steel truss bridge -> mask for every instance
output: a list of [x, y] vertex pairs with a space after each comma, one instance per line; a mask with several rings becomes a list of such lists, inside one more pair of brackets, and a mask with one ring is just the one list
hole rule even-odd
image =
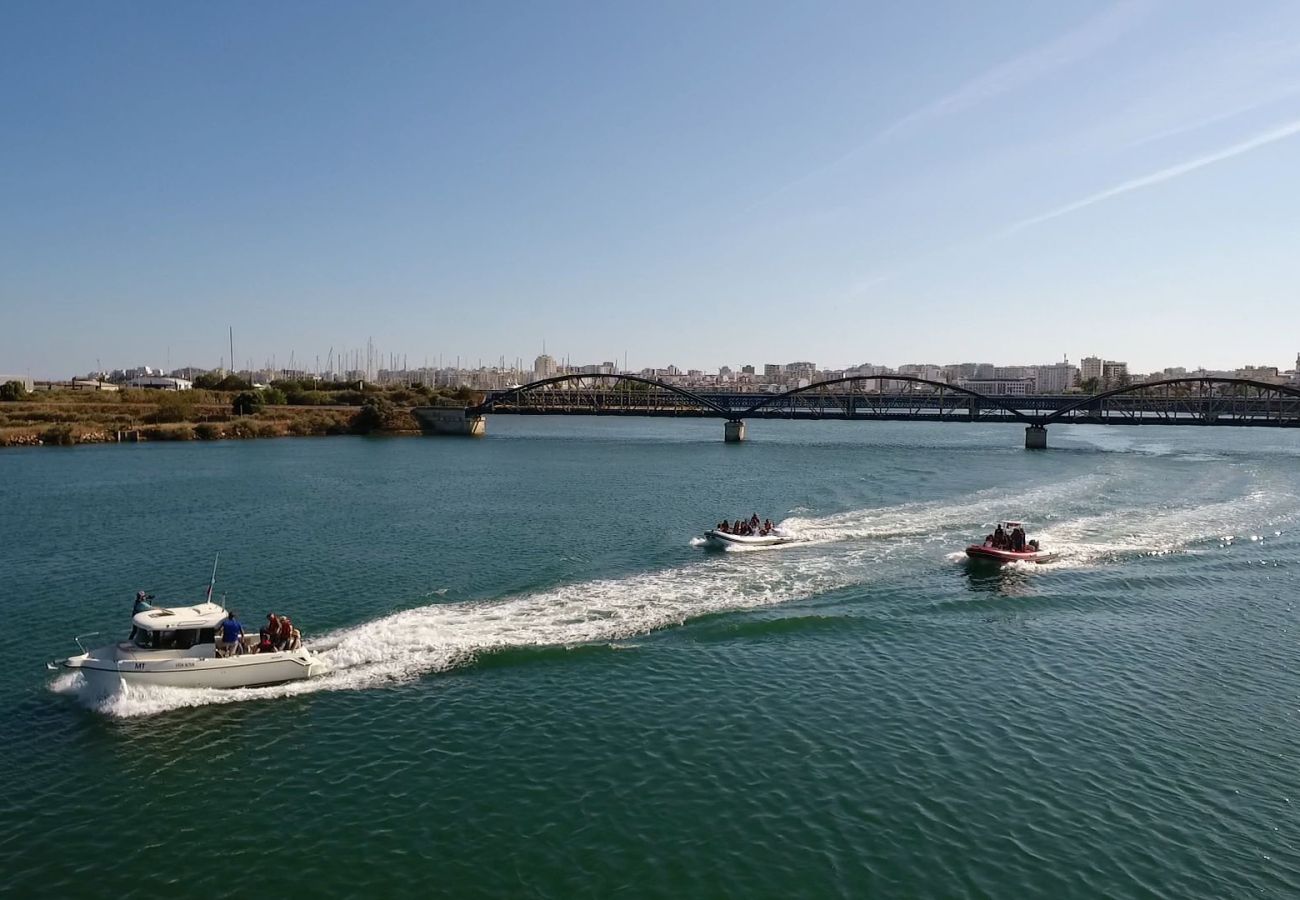
[[1300, 427], [1300, 388], [1245, 379], [1200, 377], [1175, 378], [1126, 386], [1093, 395], [987, 395], [954, 385], [903, 375], [854, 376], [821, 382], [773, 395], [709, 390], [697, 392], [643, 376], [571, 374], [544, 379], [488, 395], [482, 403], [463, 410], [463, 417], [475, 426], [467, 430], [451, 427], [434, 428], [421, 409], [415, 413], [427, 431], [435, 433], [482, 433], [485, 414], [707, 417], [725, 419], [727, 441], [743, 441], [745, 419], [916, 420], [920, 421], [1021, 423], [1026, 427], [1026, 447], [1046, 447], [1046, 426], [1057, 423], [1288, 427]]

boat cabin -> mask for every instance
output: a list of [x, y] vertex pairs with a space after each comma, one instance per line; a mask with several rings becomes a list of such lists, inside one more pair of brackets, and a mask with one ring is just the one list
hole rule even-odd
[[132, 630], [127, 641], [139, 649], [152, 650], [186, 650], [203, 644], [214, 645], [216, 628], [227, 615], [227, 611], [217, 603], [203, 603], [198, 605], [171, 608], [157, 607], [142, 611], [132, 617]]

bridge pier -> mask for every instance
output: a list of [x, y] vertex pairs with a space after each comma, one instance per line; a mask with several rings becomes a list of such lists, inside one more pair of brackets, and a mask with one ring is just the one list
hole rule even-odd
[[1047, 449], [1047, 431], [1045, 426], [1041, 425], [1030, 425], [1026, 427], [1025, 436], [1025, 449]]
[[461, 408], [418, 407], [412, 410], [422, 432], [427, 435], [454, 435], [480, 437], [484, 435], [486, 430], [486, 416], [479, 414], [472, 414], [468, 410]]
[[743, 420], [728, 420], [724, 426], [724, 442], [729, 443], [737, 443], [745, 441], [746, 428]]

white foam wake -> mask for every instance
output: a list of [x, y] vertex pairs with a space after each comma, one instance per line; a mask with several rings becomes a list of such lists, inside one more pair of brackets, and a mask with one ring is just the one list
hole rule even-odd
[[[617, 578], [597, 579], [499, 600], [425, 605], [327, 634], [311, 642], [331, 670], [320, 678], [269, 688], [222, 690], [133, 687], [105, 699], [86, 695], [79, 675], [63, 675], [51, 685], [108, 715], [123, 717], [149, 715], [180, 708], [337, 690], [356, 690], [405, 681], [468, 664], [481, 654], [507, 649], [621, 641], [705, 615], [786, 603], [889, 576], [881, 561], [896, 553], [935, 558], [934, 543], [973, 538], [969, 528], [1020, 509], [1066, 519], [1039, 533], [1045, 546], [1059, 552], [1060, 565], [1089, 565], [1114, 554], [1173, 547], [1257, 525], [1263, 519], [1281, 521], [1296, 498], [1260, 490], [1233, 500], [1178, 509], [1117, 511], [1103, 516], [1068, 518], [1070, 508], [1093, 497], [1107, 476], [1092, 475], [1014, 493], [1005, 488], [978, 492], [956, 502], [927, 502], [851, 512], [822, 518], [792, 518], [783, 524], [798, 536], [810, 539], [781, 554], [721, 554], [680, 567]], [[928, 540], [899, 541], [888, 538], [926, 535]]]
[[1109, 478], [1105, 475], [1091, 474], [1022, 490], [1003, 487], [980, 491], [958, 502], [944, 501], [919, 502], [870, 510], [859, 510], [816, 519], [792, 517], [782, 522], [781, 526], [802, 539], [818, 543], [923, 535], [956, 529], [968, 532], [971, 525], [981, 526], [997, 519], [1032, 516], [1056, 513], [1063, 501], [1073, 498], [1085, 499]]
[[74, 694], [88, 705], [108, 715], [123, 717], [153, 714], [176, 708], [334, 690], [355, 690], [404, 681], [467, 664], [480, 654], [511, 648], [575, 645], [622, 640], [713, 613], [766, 606], [805, 598], [858, 582], [871, 570], [864, 559], [868, 552], [860, 550], [846, 556], [812, 556], [789, 563], [740, 561], [726, 555], [689, 566], [622, 578], [587, 581], [499, 601], [431, 605], [408, 610], [322, 636], [311, 645], [330, 668], [326, 676], [269, 688], [220, 690], [134, 686], [107, 697], [88, 696], [78, 675], [63, 676], [52, 685], [55, 690]]

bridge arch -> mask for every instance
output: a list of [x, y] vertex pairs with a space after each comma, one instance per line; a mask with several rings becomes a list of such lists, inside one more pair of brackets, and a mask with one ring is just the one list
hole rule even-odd
[[467, 410], [469, 414], [480, 415], [491, 411], [496, 405], [515, 400], [524, 395], [561, 383], [600, 380], [614, 382], [622, 381], [642, 384], [667, 391], [682, 397], [719, 416], [730, 419], [736, 417], [734, 413], [716, 403], [685, 389], [662, 381], [629, 374], [591, 374], [572, 373], [539, 380], [489, 396], [484, 402]]
[[793, 396], [834, 385], [850, 383], [876, 381], [899, 381], [930, 386], [946, 391], [967, 395], [990, 407], [1000, 409], [1010, 414], [1016, 419], [1028, 425], [1039, 424], [1041, 420], [1026, 415], [1018, 409], [995, 396], [986, 395], [973, 390], [942, 382], [907, 375], [889, 374], [863, 376], [851, 376], [829, 380], [790, 390], [779, 394], [769, 395], [742, 412], [736, 414], [737, 419], [748, 416], [766, 407]]
[[1132, 384], [1085, 397], [1078, 401], [1053, 412], [1040, 420], [1040, 424], [1045, 425], [1062, 420], [1076, 411], [1096, 405], [1109, 398], [1165, 386], [1186, 385], [1196, 384], [1204, 388], [1219, 385], [1227, 385], [1254, 388], [1263, 392], [1276, 394], [1282, 397], [1300, 398], [1300, 389], [1284, 385], [1280, 385], [1248, 379], [1221, 377], [1194, 376], [1173, 378]]

